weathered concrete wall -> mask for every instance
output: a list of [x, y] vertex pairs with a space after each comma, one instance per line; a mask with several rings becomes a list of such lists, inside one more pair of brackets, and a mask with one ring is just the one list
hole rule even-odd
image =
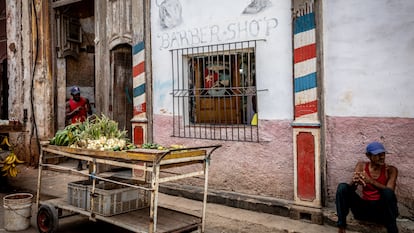
[[326, 115], [331, 116], [391, 117], [414, 117], [414, 102], [409, 100], [413, 99], [414, 82], [412, 76], [414, 72], [414, 30], [412, 30], [413, 21], [414, 1], [408, 0], [393, 1], [383, 0], [374, 0], [360, 1], [356, 0], [346, 1], [335, 0], [324, 2], [323, 14], [324, 18], [324, 67], [325, 105]]

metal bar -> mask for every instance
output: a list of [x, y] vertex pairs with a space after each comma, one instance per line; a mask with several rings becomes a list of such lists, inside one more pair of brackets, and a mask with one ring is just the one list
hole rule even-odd
[[[175, 50], [171, 52], [171, 61], [172, 77], [172, 85], [173, 101], [173, 119], [173, 123], [172, 121], [173, 127], [173, 135], [177, 135], [176, 132], [176, 128], [175, 119], [174, 119], [176, 115], [175, 114], [175, 103], [174, 98], [175, 100], [174, 91], [174, 60], [174, 54]], [[179, 126], [177, 126], [178, 130], [178, 133], [179, 131]], [[178, 134], [179, 137], [179, 133]]]
[[41, 147], [40, 149], [39, 162], [38, 174], [37, 189], [36, 202], [36, 206], [39, 207], [40, 201], [40, 194], [41, 184], [42, 168], [43, 158], [44, 152]]
[[[230, 99], [228, 104], [225, 100], [223, 104], [228, 105], [230, 106], [224, 106], [224, 113], [226, 117], [225, 123], [231, 125], [230, 129], [231, 134], [230, 135], [227, 127], [223, 128], [225, 129], [225, 138], [227, 141], [229, 137], [233, 137], [233, 129], [235, 126], [234, 120], [237, 118], [233, 114], [233, 101], [234, 95], [230, 88], [231, 95], [230, 93]], [[231, 49], [231, 45], [236, 45], [234, 44], [228, 44], [227, 47], [228, 55], [224, 57], [224, 61], [226, 58], [228, 59], [229, 67], [230, 84], [229, 88], [233, 87], [232, 81], [237, 80], [232, 75], [232, 70], [233, 72], [231, 60], [232, 54], [230, 54]], [[230, 119], [226, 119], [228, 115], [230, 115]], [[224, 72], [225, 72], [226, 75], [226, 69]], [[224, 52], [224, 47], [223, 50]], [[235, 82], [234, 85], [236, 84]]]
[[157, 217], [158, 201], [159, 178], [160, 170], [160, 166], [161, 165], [157, 164], [153, 167], [153, 173], [151, 183], [151, 189], [152, 187], [151, 196], [150, 216], [150, 218], [149, 233], [152, 233], [156, 232]]
[[[194, 124], [196, 120], [195, 117], [196, 98], [195, 97], [196, 93], [195, 86], [196, 88], [195, 81], [195, 70], [194, 65], [195, 65], [193, 56], [191, 56], [189, 61], [190, 67], [188, 70], [191, 80], [189, 84], [190, 89], [190, 95], [189, 93], [190, 98], [189, 100], [191, 104], [190, 105], [190, 111], [189, 111], [191, 115], [190, 116], [189, 126], [191, 126], [191, 124]], [[194, 128], [189, 127], [190, 130], [189, 131], [190, 135], [189, 136], [191, 137], [196, 135], [196, 129]], [[191, 135], [191, 129], [193, 129], [194, 130], [193, 135]], [[190, 50], [193, 51], [193, 48]], [[191, 83], [192, 86], [190, 86]]]
[[[185, 122], [187, 114], [185, 112], [185, 95], [182, 95], [179, 99], [179, 104], [181, 101], [181, 116], [183, 128], [183, 135], [186, 136], [186, 126]], [[180, 71], [178, 77], [179, 81], [182, 76], [181, 81], [179, 84], [179, 88], [181, 82], [181, 89], [183, 89], [183, 91], [186, 87], [185, 86], [184, 63], [183, 54], [183, 50], [181, 50], [181, 55], [179, 58], [181, 61], [181, 73]], [[179, 105], [179, 111], [180, 109], [180, 103]], [[187, 79], [188, 81], [188, 76]], [[188, 90], [188, 87], [187, 88]]]
[[[95, 221], [95, 214], [93, 214], [94, 210], [94, 197], [96, 186], [96, 179], [92, 179], [92, 188], [90, 196], [90, 209], [91, 217], [90, 215], [89, 219]], [[92, 166], [92, 174], [96, 174], [96, 160], [93, 160], [91, 164], [88, 166]]]
[[96, 176], [93, 177], [96, 178], [96, 179], [105, 181], [121, 185], [130, 187], [149, 191], [153, 190], [151, 188], [147, 188], [142, 186], [139, 186], [135, 185], [122, 182], [116, 181], [111, 179], [107, 179], [102, 177]]
[[209, 152], [206, 157], [206, 159], [204, 165], [204, 189], [203, 198], [202, 217], [202, 222], [201, 233], [204, 233], [205, 229], [205, 224], [206, 220], [205, 219], [206, 213], [206, 209], [208, 194], [208, 181], [209, 169], [210, 161], [212, 153], [220, 147], [222, 146], [220, 145], [216, 145], [218, 146], [213, 146], [213, 147]]
[[[246, 108], [242, 107], [240, 108], [241, 110], [241, 115], [240, 120], [243, 127], [243, 129], [237, 128], [238, 137], [242, 137], [245, 138], [246, 131], [245, 130], [248, 123], [246, 119], [247, 119], [247, 109], [248, 109], [246, 93], [245, 88], [246, 84], [246, 80], [244, 66], [244, 56], [245, 52], [241, 52], [236, 57], [236, 64], [240, 64], [239, 68], [238, 66], [239, 80], [240, 84], [239, 85], [239, 91], [238, 89], [240, 105], [243, 106], [247, 106]], [[243, 51], [244, 46], [242, 43], [241, 46], [240, 46], [242, 50]]]
[[200, 171], [196, 172], [193, 172], [179, 175], [168, 177], [161, 178], [159, 179], [159, 183], [161, 183], [173, 181], [179, 180], [184, 178], [188, 178], [196, 176], [199, 176], [204, 174], [204, 171]]
[[[256, 140], [259, 141], [259, 114], [257, 114], [258, 120], [257, 118], [256, 134]], [[259, 113], [259, 107], [257, 103], [258, 98], [257, 93], [257, 89], [255, 92], [255, 97], [256, 95], [255, 102], [254, 100], [256, 107], [256, 113]], [[258, 42], [254, 41], [254, 47], [253, 54], [254, 52], [254, 57], [256, 57], [256, 49], [257, 43]], [[257, 87], [257, 85], [255, 85], [255, 90]], [[256, 64], [257, 63], [253, 64], [256, 65]], [[256, 82], [257, 84], [257, 81]]]
[[209, 163], [209, 158], [205, 160], [204, 165], [204, 187], [203, 198], [202, 215], [202, 223], [201, 232], [204, 233], [205, 229], [206, 215], [207, 199], [208, 195], [208, 175], [209, 169], [208, 171]]
[[[212, 61], [212, 56], [208, 56], [207, 59], [207, 64], [211, 63]], [[207, 136], [207, 124], [205, 121], [205, 138], [209, 138]], [[208, 53], [212, 53], [210, 51], [211, 49], [212, 51], [211, 46], [206, 47], [208, 48]], [[208, 119], [210, 119], [211, 114], [209, 111], [208, 115]], [[211, 124], [209, 125], [210, 131], [210, 136], [211, 134], [211, 126], [212, 128]], [[205, 59], [203, 59], [203, 64], [205, 64], [205, 60], [204, 62]], [[208, 71], [209, 73], [210, 76], [210, 72], [211, 72], [210, 70]], [[211, 97], [210, 97], [206, 97], [209, 98], [210, 101]], [[213, 77], [213, 82], [214, 80], [214, 75]], [[205, 86], [204, 88], [206, 88]], [[210, 137], [211, 139], [211, 136]]]
[[40, 163], [38, 164], [42, 166], [43, 167], [47, 167], [52, 168], [52, 169], [60, 172], [63, 171], [70, 173], [76, 173], [77, 175], [88, 176], [90, 175], [85, 173], [77, 170], [73, 168], [70, 168], [57, 165]]
[[204, 160], [205, 156], [195, 156], [193, 157], [187, 157], [174, 159], [164, 160], [160, 162], [160, 165], [166, 165], [171, 164], [182, 163], [194, 161], [200, 161]]
[[[179, 89], [180, 83], [180, 64], [179, 60], [180, 60], [179, 52], [183, 51], [181, 50], [177, 50], [176, 57], [176, 63], [175, 65], [177, 70], [176, 72], [176, 76], [177, 80], [173, 80], [177, 82], [174, 82], [173, 85], [177, 85], [178, 90]], [[178, 95], [176, 99], [177, 103], [177, 113], [178, 111], [177, 118], [178, 129], [178, 133], [181, 137], [182, 132], [181, 131], [181, 122], [180, 118], [183, 116], [180, 116], [180, 98]]]

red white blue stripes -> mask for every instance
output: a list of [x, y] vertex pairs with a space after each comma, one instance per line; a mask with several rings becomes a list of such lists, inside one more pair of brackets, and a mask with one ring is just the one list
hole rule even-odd
[[133, 113], [134, 117], [146, 113], [146, 107], [145, 84], [145, 51], [144, 42], [140, 42], [133, 47], [133, 102], [134, 108]]
[[307, 5], [305, 9], [302, 9], [298, 16], [294, 20], [294, 67], [294, 74], [295, 110], [294, 117], [295, 115], [295, 121], [307, 120], [305, 121], [317, 121], [317, 104], [318, 106], [317, 97], [316, 59], [315, 21], [315, 16], [312, 8], [313, 4], [311, 5]]

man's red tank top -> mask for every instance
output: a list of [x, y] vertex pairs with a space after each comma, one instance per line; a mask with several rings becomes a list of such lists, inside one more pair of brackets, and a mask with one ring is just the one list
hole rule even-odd
[[82, 97], [79, 98], [81, 99], [77, 102], [72, 99], [69, 100], [70, 110], [72, 111], [77, 108], [77, 107], [82, 106], [82, 109], [70, 119], [72, 123], [81, 122], [85, 121], [87, 117], [86, 104], [86, 99]]
[[[362, 192], [362, 199], [367, 200], [379, 200], [380, 198], [380, 194], [378, 189], [371, 184], [365, 184], [367, 185], [363, 187]], [[387, 180], [386, 173], [386, 166], [384, 165], [382, 165], [380, 174], [376, 181], [384, 185], [386, 185]], [[371, 178], [373, 178], [372, 177], [369, 171], [369, 163], [367, 162], [365, 166], [365, 171], [367, 175]]]

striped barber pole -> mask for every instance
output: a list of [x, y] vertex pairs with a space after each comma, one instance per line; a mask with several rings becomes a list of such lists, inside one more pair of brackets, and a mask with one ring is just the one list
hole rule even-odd
[[313, 11], [313, 1], [310, 1], [310, 3], [306, 3], [305, 7], [297, 11], [296, 17], [294, 21], [294, 80], [295, 104], [294, 111], [295, 120], [298, 121], [304, 120], [311, 121], [317, 121], [317, 87], [316, 68], [316, 64], [315, 15]]
[[[321, 206], [321, 201], [320, 142], [320, 126], [318, 116], [317, 75], [316, 36], [315, 13], [313, 9], [314, 4], [314, 0], [296, 0], [294, 2], [297, 7], [294, 11], [293, 32], [293, 45], [294, 49], [293, 53], [294, 67], [294, 119], [293, 128], [294, 152], [295, 202], [299, 206], [306, 206], [316, 208], [315, 213], [321, 213], [317, 211]], [[299, 212], [304, 210], [298, 208]]]
[[146, 111], [145, 83], [145, 55], [144, 42], [140, 42], [133, 47], [133, 102], [134, 108], [133, 113], [134, 117], [145, 115]]

